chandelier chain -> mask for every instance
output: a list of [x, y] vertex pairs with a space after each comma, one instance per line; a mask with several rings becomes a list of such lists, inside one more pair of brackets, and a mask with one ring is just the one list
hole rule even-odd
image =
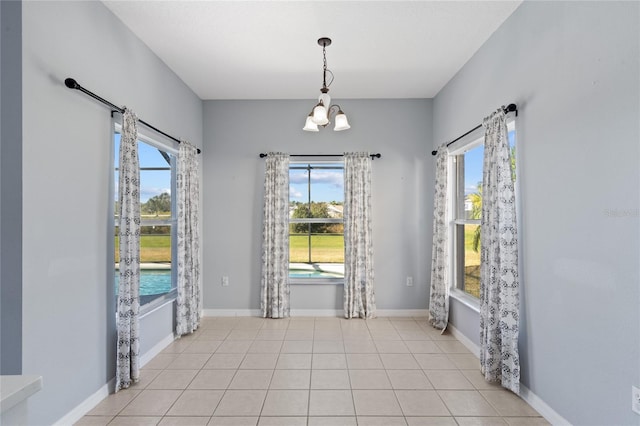
[[323, 88], [325, 88], [327, 87], [326, 82], [327, 64], [326, 55], [326, 47], [327, 46], [323, 45]]

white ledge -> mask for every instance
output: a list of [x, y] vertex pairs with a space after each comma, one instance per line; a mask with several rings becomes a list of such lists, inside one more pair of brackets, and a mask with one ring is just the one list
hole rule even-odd
[[42, 377], [33, 375], [4, 375], [0, 377], [1, 400], [0, 398], [0, 412], [4, 413], [24, 401], [31, 396], [42, 389]]
[[479, 313], [480, 308], [479, 305], [479, 299], [472, 296], [458, 289], [450, 289], [450, 297], [456, 300], [471, 309], [477, 313]]

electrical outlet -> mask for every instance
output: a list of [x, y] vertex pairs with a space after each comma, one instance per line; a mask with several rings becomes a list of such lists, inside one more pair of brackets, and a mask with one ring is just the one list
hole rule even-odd
[[229, 277], [227, 276], [223, 276], [221, 282], [222, 282], [222, 286], [229, 286]]
[[640, 415], [640, 390], [638, 387], [632, 386], [632, 411]]
[[406, 286], [411, 286], [409, 287], [413, 286], [413, 278], [410, 276], [409, 275], [406, 279]]

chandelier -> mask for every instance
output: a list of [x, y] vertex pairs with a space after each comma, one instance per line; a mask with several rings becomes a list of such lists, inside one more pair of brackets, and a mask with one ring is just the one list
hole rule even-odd
[[[318, 40], [318, 44], [323, 47], [323, 84], [320, 90], [321, 94], [318, 99], [318, 104], [314, 106], [311, 112], [306, 119], [305, 125], [303, 129], [306, 131], [319, 132], [318, 125], [325, 127], [330, 123], [332, 114], [336, 112], [335, 119], [335, 124], [334, 131], [340, 131], [349, 129], [350, 127], [346, 116], [339, 105], [331, 105], [331, 99], [328, 94], [329, 88], [334, 78], [333, 73], [327, 69], [326, 51], [326, 47], [332, 44], [331, 38], [323, 37]], [[330, 74], [331, 79], [327, 85], [327, 73]]]

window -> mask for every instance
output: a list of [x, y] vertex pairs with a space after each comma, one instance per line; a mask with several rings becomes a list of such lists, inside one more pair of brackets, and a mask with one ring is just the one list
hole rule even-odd
[[[172, 266], [176, 253], [175, 243], [176, 237], [176, 205], [174, 200], [176, 176], [176, 162], [175, 151], [139, 135], [138, 146], [140, 169], [141, 236], [140, 241], [140, 305], [147, 305], [154, 301], [160, 302], [175, 295], [176, 275]], [[118, 227], [119, 223], [118, 210], [118, 167], [121, 131], [117, 127], [114, 136], [114, 188], [115, 272], [114, 276], [116, 295], [118, 290], [119, 272], [118, 268], [119, 254]]]
[[[451, 174], [451, 179], [454, 196], [451, 211], [451, 236], [453, 252], [452, 261], [453, 287], [475, 298], [480, 298], [480, 234], [480, 225], [482, 210], [482, 190], [483, 156], [484, 152], [483, 137], [477, 138], [476, 132], [476, 138], [472, 138], [469, 142], [454, 150], [450, 156]], [[514, 120], [508, 124], [508, 136], [512, 157], [512, 169], [515, 180], [515, 133]]]
[[292, 283], [342, 283], [344, 276], [344, 232], [343, 217], [344, 195], [344, 170], [343, 163], [321, 162], [323, 163], [290, 163], [289, 215], [290, 219], [290, 258], [289, 275]]

